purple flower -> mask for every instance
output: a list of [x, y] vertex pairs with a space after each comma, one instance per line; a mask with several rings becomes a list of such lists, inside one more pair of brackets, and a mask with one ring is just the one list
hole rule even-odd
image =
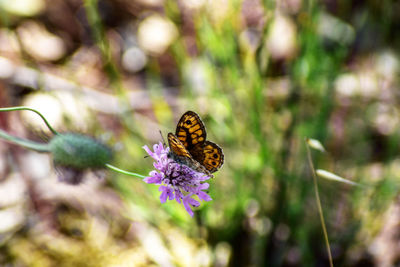
[[212, 199], [207, 193], [203, 191], [209, 189], [209, 183], [203, 183], [211, 177], [203, 173], [196, 171], [185, 165], [182, 165], [176, 162], [172, 159], [168, 157], [169, 149], [168, 147], [164, 147], [161, 142], [153, 146], [154, 153], [146, 146], [142, 147], [155, 161], [153, 165], [155, 169], [150, 172], [148, 177], [144, 178], [143, 182], [156, 184], [160, 185], [159, 190], [161, 192], [160, 199], [161, 203], [175, 199], [178, 203], [182, 203], [187, 212], [193, 217], [192, 207], [198, 207], [201, 203], [193, 197], [197, 196], [198, 200], [211, 201]]

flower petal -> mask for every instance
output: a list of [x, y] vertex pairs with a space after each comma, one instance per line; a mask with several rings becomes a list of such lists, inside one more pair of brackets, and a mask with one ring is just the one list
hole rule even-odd
[[160, 141], [159, 144], [155, 144], [153, 147], [154, 153], [158, 155], [159, 156], [164, 153], [164, 149], [165, 150], [162, 143]]
[[173, 200], [175, 198], [174, 191], [171, 189], [169, 189], [168, 192], [169, 200]]
[[159, 191], [163, 191], [162, 192], [160, 196], [160, 201], [161, 203], [165, 203], [167, 199], [168, 195], [169, 188], [165, 186], [160, 186], [159, 189]]
[[163, 178], [163, 174], [157, 172], [153, 170], [149, 174], [150, 176], [143, 179], [144, 182], [149, 183], [155, 183], [159, 184], [161, 183]]
[[154, 157], [154, 153], [149, 149], [147, 145], [146, 145], [142, 147], [151, 157], [155, 159]]
[[161, 195], [160, 196], [160, 201], [161, 203], [165, 203], [167, 199], [167, 191], [163, 191]]
[[211, 201], [212, 199], [208, 194], [202, 191], [199, 191], [197, 194], [197, 195], [199, 198], [200, 199], [206, 201]]
[[194, 214], [191, 208], [187, 198], [185, 197], [183, 200], [183, 204], [185, 209], [189, 214], [192, 218]]
[[183, 199], [183, 195], [182, 193], [179, 189], [175, 189], [175, 200], [180, 204], [181, 202], [182, 197]]
[[207, 183], [202, 183], [204, 184], [200, 184], [198, 187], [199, 190], [205, 190], [209, 188], [209, 184]]
[[192, 198], [190, 198], [189, 197], [188, 202], [191, 206], [196, 207], [200, 206], [200, 202]]

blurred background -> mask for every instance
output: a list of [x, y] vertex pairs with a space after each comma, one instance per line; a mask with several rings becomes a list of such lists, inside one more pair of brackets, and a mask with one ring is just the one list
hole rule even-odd
[[[95, 172], [87, 172], [82, 184], [73, 186], [57, 182], [58, 172], [48, 155], [34, 152], [0, 141], [0, 266], [328, 266], [328, 259], [313, 189], [312, 173], [307, 160], [305, 137], [318, 139], [326, 148], [326, 153], [313, 151], [314, 166], [368, 186], [356, 187], [323, 179], [319, 180], [320, 195], [335, 266], [398, 266], [400, 259], [400, 203], [397, 195], [400, 187], [400, 159], [399, 154], [400, 128], [399, 89], [400, 1], [211, 0], [0, 0], [0, 107], [24, 105], [40, 110], [58, 131], [84, 133], [102, 140], [115, 150], [114, 166], [145, 175], [152, 169], [152, 159], [144, 157], [143, 145], [152, 145], [162, 140], [159, 131], [164, 135], [175, 130], [177, 121], [186, 110], [194, 110], [201, 116], [207, 128], [208, 138], [221, 146], [225, 154], [225, 165], [214, 175], [209, 192], [214, 201], [203, 203], [192, 218], [174, 200], [161, 205], [157, 186], [145, 184], [140, 179], [105, 171], [101, 180]], [[35, 114], [25, 111], [0, 113], [0, 127], [13, 135], [43, 142], [52, 135]]]

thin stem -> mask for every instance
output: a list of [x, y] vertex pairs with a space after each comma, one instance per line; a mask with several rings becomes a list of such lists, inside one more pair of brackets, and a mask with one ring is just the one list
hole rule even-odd
[[0, 138], [2, 138], [10, 142], [35, 151], [43, 153], [51, 152], [48, 144], [44, 144], [35, 142], [17, 137], [10, 135], [7, 133], [1, 130], [0, 131]]
[[34, 109], [27, 107], [22, 106], [18, 107], [14, 107], [0, 108], [0, 112], [5, 111], [12, 111], [25, 110], [32, 111], [39, 115], [41, 117], [48, 128], [53, 134], [57, 135], [59, 133], [55, 130], [54, 130], [44, 116], [38, 111]]
[[109, 164], [106, 164], [105, 166], [110, 169], [119, 173], [131, 176], [134, 176], [140, 178], [145, 178], [147, 177], [136, 173], [126, 171], [118, 168]]
[[307, 139], [306, 138], [306, 143], [307, 155], [310, 167], [312, 170], [314, 187], [317, 205], [321, 223], [322, 227], [328, 254], [330, 267], [334, 267], [333, 263], [330, 246], [328, 236], [324, 219], [323, 214], [322, 207], [319, 195], [317, 180], [317, 177], [315, 169], [313, 163], [310, 149], [307, 143]]

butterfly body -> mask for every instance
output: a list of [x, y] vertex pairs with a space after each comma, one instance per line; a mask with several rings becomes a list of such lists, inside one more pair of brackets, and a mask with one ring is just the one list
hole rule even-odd
[[206, 140], [206, 132], [204, 124], [198, 115], [192, 111], [188, 111], [183, 114], [177, 125], [176, 132], [175, 134], [171, 133], [168, 134], [168, 141], [170, 148], [169, 157], [173, 158], [177, 163], [186, 165], [195, 170], [206, 174], [212, 177], [211, 173], [215, 172], [223, 165], [224, 159], [224, 155], [221, 148], [216, 144], [210, 141]]

